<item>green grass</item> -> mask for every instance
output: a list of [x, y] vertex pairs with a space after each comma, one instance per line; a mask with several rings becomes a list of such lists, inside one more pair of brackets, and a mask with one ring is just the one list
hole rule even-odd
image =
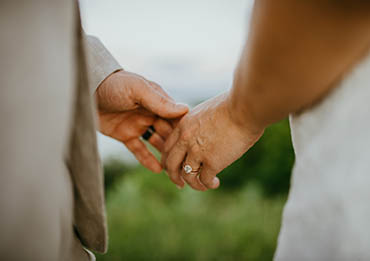
[[235, 191], [219, 191], [197, 192], [187, 188], [179, 190], [170, 182], [165, 174], [153, 174], [141, 167], [137, 167], [126, 174], [110, 188], [107, 198], [107, 205], [110, 241], [108, 254], [97, 256], [98, 260], [271, 260], [274, 252], [281, 219], [282, 208], [285, 201], [284, 197], [265, 198], [258, 186], [250, 182], [240, 189]]

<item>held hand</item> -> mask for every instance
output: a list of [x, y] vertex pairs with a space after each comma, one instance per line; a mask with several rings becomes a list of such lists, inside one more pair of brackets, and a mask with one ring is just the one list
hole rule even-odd
[[104, 134], [122, 142], [135, 156], [141, 164], [154, 172], [159, 172], [163, 169], [160, 164], [151, 152], [147, 148], [140, 138], [150, 126], [154, 126], [155, 131], [148, 141], [161, 152], [165, 141], [173, 129], [171, 124], [166, 119], [171, 120], [181, 117], [188, 112], [188, 107], [184, 105], [175, 103], [164, 91], [160, 86], [153, 82], [149, 81], [138, 75], [123, 71], [119, 71], [111, 75], [100, 85], [95, 94], [98, 106], [99, 126], [100, 131]]
[[[164, 151], [162, 155], [162, 163], [167, 171], [172, 182], [181, 187], [184, 187], [184, 181], [190, 185], [193, 189], [204, 191], [208, 189], [216, 189], [219, 185], [219, 179], [215, 176], [230, 164], [240, 157], [261, 137], [263, 130], [258, 130], [248, 124], [240, 125], [233, 120], [229, 105], [228, 92], [217, 97], [211, 99], [199, 105], [193, 110], [183, 117], [167, 140], [164, 146]], [[185, 173], [184, 166], [189, 165], [193, 170], [190, 174]]]

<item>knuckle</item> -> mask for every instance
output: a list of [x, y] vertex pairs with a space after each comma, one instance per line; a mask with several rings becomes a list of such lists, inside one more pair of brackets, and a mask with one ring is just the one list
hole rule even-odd
[[195, 155], [199, 154], [200, 150], [199, 146], [197, 145], [193, 145], [190, 149], [190, 154]]
[[178, 168], [173, 164], [167, 164], [167, 169], [170, 175], [176, 175]]
[[187, 130], [184, 130], [181, 134], [180, 139], [185, 142], [187, 142], [191, 139], [192, 135], [191, 131]]
[[207, 168], [211, 171], [216, 171], [217, 168], [214, 167], [219, 165], [219, 161], [218, 160], [213, 158], [212, 155], [210, 155], [206, 157], [203, 160], [203, 164], [207, 166]]
[[205, 175], [200, 175], [199, 180], [200, 178], [200, 180], [205, 186], [209, 188], [210, 187], [212, 186], [212, 178]]

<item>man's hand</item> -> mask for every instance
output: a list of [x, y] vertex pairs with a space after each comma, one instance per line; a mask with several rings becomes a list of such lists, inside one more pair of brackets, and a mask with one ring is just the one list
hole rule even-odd
[[142, 135], [150, 126], [154, 126], [156, 132], [152, 135], [148, 141], [161, 152], [165, 141], [172, 131], [172, 126], [166, 119], [175, 119], [181, 117], [188, 112], [188, 107], [182, 104], [176, 104], [165, 92], [158, 84], [147, 80], [140, 76], [129, 72], [119, 71], [106, 78], [98, 88], [95, 95], [97, 102], [100, 127], [100, 131], [104, 134], [124, 143], [129, 150], [133, 153], [140, 163], [154, 172], [159, 173], [162, 169], [161, 165], [151, 152], [147, 148], [145, 144], [139, 139]]

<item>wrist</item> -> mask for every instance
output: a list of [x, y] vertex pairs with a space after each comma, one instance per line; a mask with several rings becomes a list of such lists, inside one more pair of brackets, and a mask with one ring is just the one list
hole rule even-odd
[[253, 113], [253, 109], [246, 104], [247, 103], [242, 103], [236, 100], [235, 99], [233, 94], [230, 91], [226, 99], [226, 107], [230, 118], [233, 123], [237, 126], [244, 132], [250, 135], [257, 137], [257, 139], [262, 135], [266, 127], [257, 120]]

